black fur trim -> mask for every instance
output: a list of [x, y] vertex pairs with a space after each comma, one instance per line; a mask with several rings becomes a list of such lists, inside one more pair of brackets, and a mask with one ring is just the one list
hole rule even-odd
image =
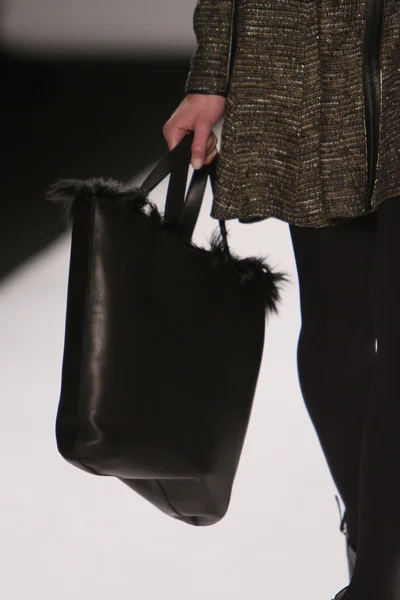
[[[181, 225], [164, 221], [164, 215], [140, 188], [111, 179], [100, 178], [84, 179], [60, 179], [50, 186], [46, 193], [46, 199], [60, 205], [66, 214], [68, 223], [72, 223], [74, 210], [79, 202], [89, 202], [95, 198], [104, 198], [122, 209], [145, 214], [150, 218], [159, 222], [161, 227], [175, 230], [179, 233]], [[281, 300], [281, 291], [277, 284], [290, 281], [286, 273], [272, 270], [267, 261], [266, 257], [254, 257], [240, 258], [229, 248], [229, 254], [240, 276], [241, 282], [250, 285], [254, 282], [261, 286], [264, 301], [266, 317], [273, 312], [278, 314], [278, 304]], [[225, 244], [221, 231], [218, 226], [210, 238], [210, 249], [200, 247], [189, 241], [190, 249], [200, 252], [213, 254], [213, 264], [216, 265], [225, 260]]]

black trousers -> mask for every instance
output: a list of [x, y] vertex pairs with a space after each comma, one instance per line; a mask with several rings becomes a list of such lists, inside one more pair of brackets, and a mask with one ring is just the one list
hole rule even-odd
[[336, 226], [321, 228], [300, 227], [289, 224], [298, 274], [302, 322], [297, 351], [299, 381], [303, 397], [333, 478], [347, 510], [347, 520], [351, 544], [357, 551], [356, 567], [345, 600], [395, 600], [395, 579], [400, 566], [400, 197], [384, 200], [374, 212]]

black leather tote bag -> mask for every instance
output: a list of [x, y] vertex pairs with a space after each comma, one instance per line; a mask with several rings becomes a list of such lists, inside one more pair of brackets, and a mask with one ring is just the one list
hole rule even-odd
[[[194, 172], [185, 196], [193, 132], [165, 155], [139, 188], [103, 178], [84, 180], [59, 180], [48, 189], [47, 198], [65, 206], [72, 229], [61, 387], [55, 430], [58, 452], [72, 465], [94, 475], [116, 477], [167, 515], [191, 525], [212, 525], [221, 519], [227, 511], [249, 420], [262, 358], [266, 315], [276, 310], [280, 297], [278, 282], [287, 279], [284, 273], [273, 272], [262, 258], [239, 259], [230, 251], [224, 221], [219, 221], [220, 231], [212, 235], [210, 249], [198, 247], [191, 240], [209, 175], [213, 191], [218, 154], [212, 164]], [[170, 174], [164, 215], [148, 197], [149, 192]]]

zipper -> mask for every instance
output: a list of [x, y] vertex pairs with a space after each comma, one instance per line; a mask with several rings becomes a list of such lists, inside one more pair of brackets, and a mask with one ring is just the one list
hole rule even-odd
[[228, 94], [233, 67], [233, 63], [234, 61], [236, 48], [237, 38], [237, 10], [238, 0], [232, 0], [231, 14], [230, 25], [230, 33], [228, 55], [228, 65], [226, 81], [226, 95]]
[[379, 143], [380, 123], [382, 107], [382, 90], [381, 45], [385, 6], [385, 0], [366, 0], [366, 10], [363, 61], [363, 78], [365, 113], [365, 131], [367, 147], [367, 163], [368, 175], [364, 210], [369, 211], [372, 206], [372, 197], [376, 183], [377, 164], [379, 153]]

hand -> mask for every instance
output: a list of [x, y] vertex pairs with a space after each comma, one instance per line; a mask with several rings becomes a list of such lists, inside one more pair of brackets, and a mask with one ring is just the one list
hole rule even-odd
[[192, 146], [191, 164], [193, 168], [198, 169], [205, 165], [209, 165], [213, 160], [218, 152], [217, 145], [218, 139], [212, 129], [224, 114], [226, 99], [224, 96], [212, 94], [187, 94], [178, 107], [168, 120], [163, 127], [163, 134], [167, 142], [170, 151], [177, 145], [184, 136], [193, 131], [194, 135]]

